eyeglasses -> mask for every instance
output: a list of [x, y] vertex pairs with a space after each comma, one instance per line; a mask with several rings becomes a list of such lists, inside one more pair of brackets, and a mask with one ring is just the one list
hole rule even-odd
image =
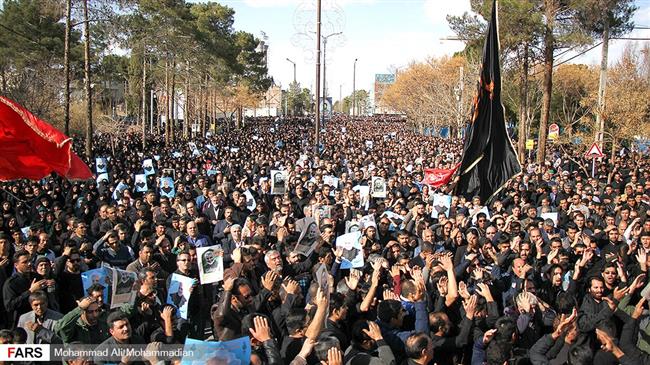
[[79, 262], [82, 260], [78, 258], [76, 259], [69, 259], [68, 261], [72, 263]]

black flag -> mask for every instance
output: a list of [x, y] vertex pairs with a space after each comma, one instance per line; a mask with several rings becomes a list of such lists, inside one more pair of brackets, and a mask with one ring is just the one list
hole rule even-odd
[[479, 196], [484, 204], [497, 194], [509, 179], [520, 172], [521, 168], [514, 148], [508, 136], [505, 123], [504, 110], [501, 100], [501, 85], [497, 12], [497, 0], [494, 0], [491, 18], [483, 51], [483, 59], [478, 86], [478, 90], [473, 102], [471, 122], [466, 131], [463, 156], [459, 172], [460, 179], [456, 187], [456, 194], [464, 196], [469, 199], [474, 196]]

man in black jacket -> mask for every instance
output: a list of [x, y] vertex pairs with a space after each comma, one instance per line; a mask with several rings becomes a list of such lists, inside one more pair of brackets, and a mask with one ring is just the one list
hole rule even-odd
[[4, 305], [8, 315], [8, 320], [11, 328], [15, 328], [18, 322], [19, 317], [23, 314], [31, 311], [31, 307], [29, 303], [29, 295], [34, 292], [41, 290], [46, 287], [46, 279], [38, 281], [32, 278], [32, 268], [30, 258], [30, 254], [26, 251], [17, 251], [13, 257], [13, 261], [15, 269], [15, 273], [4, 283], [3, 292]]

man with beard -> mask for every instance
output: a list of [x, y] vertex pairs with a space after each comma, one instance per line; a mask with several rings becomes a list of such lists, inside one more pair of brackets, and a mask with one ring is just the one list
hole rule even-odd
[[78, 306], [64, 315], [57, 323], [54, 328], [56, 335], [66, 344], [74, 342], [85, 344], [95, 344], [100, 343], [107, 339], [109, 335], [108, 328], [106, 321], [106, 314], [101, 308], [98, 302], [89, 296], [84, 298], [78, 302]]
[[588, 281], [589, 285], [588, 294], [585, 298], [578, 312], [578, 329], [582, 334], [586, 334], [594, 330], [598, 327], [609, 326], [617, 306], [613, 300], [604, 295], [605, 286], [602, 278], [598, 277], [593, 277]]
[[13, 260], [15, 271], [13, 275], [4, 283], [3, 292], [4, 306], [8, 314], [9, 322], [12, 329], [17, 325], [19, 317], [23, 314], [29, 312], [31, 309], [29, 302], [29, 298], [30, 294], [43, 289], [46, 287], [46, 279], [38, 281], [32, 278], [32, 267], [30, 258], [30, 254], [26, 251], [19, 251], [14, 254]]
[[64, 314], [77, 307], [76, 301], [84, 296], [83, 288], [81, 278], [81, 258], [77, 249], [70, 247], [66, 247], [62, 256], [55, 260], [53, 273], [54, 277], [58, 278], [58, 300], [60, 311]]
[[241, 332], [241, 326], [242, 320], [246, 315], [256, 312], [264, 303], [271, 294], [270, 289], [272, 289], [276, 275], [270, 271], [262, 280], [264, 289], [259, 292], [258, 295], [254, 295], [249, 281], [245, 279], [232, 277], [224, 278], [224, 290], [218, 302], [211, 309], [215, 338], [221, 341], [225, 341], [238, 338], [245, 334]]

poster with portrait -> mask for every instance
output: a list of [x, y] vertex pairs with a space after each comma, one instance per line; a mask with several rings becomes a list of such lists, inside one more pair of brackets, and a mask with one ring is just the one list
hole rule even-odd
[[97, 175], [96, 182], [98, 186], [101, 182], [107, 183], [109, 182], [109, 177], [108, 173], [102, 173]]
[[169, 289], [166, 300], [166, 303], [174, 306], [177, 310], [177, 315], [186, 320], [188, 319], [188, 307], [190, 296], [190, 288], [195, 284], [195, 279], [179, 274], [173, 273], [171, 277]]
[[97, 157], [96, 160], [96, 172], [98, 175], [101, 174], [106, 173], [108, 172], [107, 167], [107, 159], [104, 157]]
[[283, 195], [286, 191], [287, 175], [286, 171], [276, 170], [271, 170], [271, 195]]
[[490, 220], [491, 216], [490, 214], [487, 206], [481, 206], [483, 207], [479, 210], [471, 213], [472, 215], [472, 224], [475, 225], [476, 225], [478, 217], [477, 217], [479, 213], [485, 213], [487, 220]]
[[336, 247], [339, 247], [343, 249], [343, 254], [340, 268], [343, 269], [358, 268], [364, 266], [363, 250], [360, 242], [361, 232], [357, 231], [339, 236], [336, 240]]
[[299, 235], [298, 241], [294, 250], [297, 253], [307, 257], [313, 252], [317, 244], [320, 237], [321, 233], [316, 222], [314, 218], [310, 217], [306, 217], [297, 221], [296, 222], [296, 231], [300, 232], [300, 237]]
[[187, 337], [184, 344], [181, 365], [202, 365], [207, 364], [216, 365], [250, 365], [251, 347], [249, 335], [240, 338], [228, 341], [205, 341], [194, 339]]
[[215, 246], [203, 247], [197, 247], [197, 253], [200, 283], [205, 284], [218, 282], [223, 280], [224, 271], [223, 260], [223, 251], [221, 245], [213, 245]]
[[243, 193], [246, 198], [246, 206], [248, 210], [252, 212], [253, 211], [256, 209], [257, 205], [256, 201], [252, 194], [252, 192], [248, 189]]
[[359, 227], [361, 231], [362, 231], [369, 227], [373, 227], [377, 228], [377, 226], [374, 215], [372, 214], [368, 214], [370, 215], [363, 216], [359, 221]]
[[433, 195], [433, 207], [431, 217], [437, 219], [439, 213], [444, 213], [447, 218], [449, 218], [452, 196], [448, 195], [437, 193]]
[[358, 191], [360, 195], [360, 207], [361, 207], [366, 210], [369, 208], [370, 194], [370, 187], [368, 186], [364, 186], [358, 185], [353, 187], [353, 191]]
[[372, 189], [372, 197], [377, 198], [386, 198], [387, 192], [387, 188], [385, 179], [383, 177], [373, 176], [371, 181]]
[[365, 143], [366, 149], [372, 149], [374, 146], [374, 142], [371, 140], [366, 140]]
[[144, 159], [142, 163], [142, 167], [145, 175], [147, 176], [155, 174], [155, 170], [152, 159]]
[[160, 186], [160, 195], [169, 198], [174, 198], [176, 195], [174, 183], [174, 181], [172, 177], [164, 177], [161, 179]]
[[337, 189], [339, 184], [339, 178], [336, 177], [331, 175], [325, 175], [327, 176], [323, 176], [323, 183], [327, 185], [328, 185], [334, 189]]
[[112, 289], [112, 271], [106, 268], [99, 268], [97, 269], [89, 270], [81, 273], [82, 284], [84, 293], [87, 293], [87, 291], [91, 286], [95, 284], [99, 284], [104, 287], [103, 294], [103, 303], [110, 303], [110, 296]]
[[346, 235], [348, 233], [357, 232], [361, 230], [359, 221], [352, 220], [350, 221], [346, 221], [346, 226], [345, 231]]
[[112, 196], [112, 199], [116, 201], [120, 198], [122, 193], [127, 189], [130, 187], [122, 181], [120, 181], [116, 186], [114, 189]]
[[105, 268], [108, 270], [112, 271], [112, 286], [111, 309], [116, 308], [126, 303], [134, 304], [138, 289], [137, 273], [136, 273], [114, 268]]
[[136, 174], [135, 177], [135, 188], [136, 192], [146, 192], [148, 189], [147, 179], [145, 174]]

